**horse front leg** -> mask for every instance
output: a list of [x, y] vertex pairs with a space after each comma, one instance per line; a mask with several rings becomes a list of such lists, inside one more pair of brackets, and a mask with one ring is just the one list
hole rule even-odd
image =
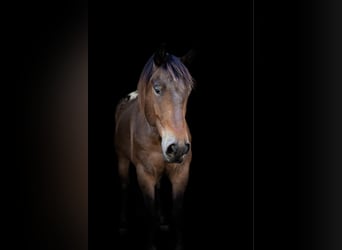
[[180, 192], [181, 193], [177, 193], [173, 196], [173, 200], [172, 217], [173, 217], [172, 226], [175, 238], [175, 249], [178, 250], [182, 250], [183, 248], [183, 218], [183, 198], [184, 194]]
[[147, 250], [156, 250], [155, 239], [156, 231], [158, 223], [158, 216], [156, 208], [155, 199], [155, 188], [156, 182], [155, 178], [151, 175], [145, 172], [143, 166], [137, 166], [137, 177], [140, 188], [142, 192], [145, 206], [147, 215], [146, 213], [145, 221], [147, 228]]
[[172, 201], [173, 199], [172, 208], [172, 221], [171, 226], [175, 241], [175, 250], [183, 250], [183, 242], [184, 220], [184, 210], [183, 206], [184, 200], [184, 192], [185, 192], [188, 180], [188, 170], [186, 167], [182, 172], [174, 175], [170, 178], [172, 185]]
[[168, 230], [168, 226], [166, 223], [165, 216], [164, 218], [163, 202], [161, 196], [161, 180], [159, 180], [156, 185], [155, 192], [155, 197], [157, 213], [158, 221], [159, 228], [163, 231], [167, 231]]
[[129, 160], [123, 157], [119, 157], [118, 162], [118, 171], [120, 180], [121, 192], [120, 196], [121, 196], [120, 218], [120, 226], [119, 230], [121, 234], [122, 233], [126, 232], [127, 228], [127, 211], [128, 195], [129, 175], [129, 167], [130, 163]]

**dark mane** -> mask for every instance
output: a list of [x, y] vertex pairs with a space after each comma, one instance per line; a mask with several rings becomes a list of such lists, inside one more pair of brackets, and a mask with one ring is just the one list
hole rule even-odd
[[[178, 57], [174, 56], [175, 55], [168, 54], [166, 61], [159, 67], [163, 68], [166, 72], [166, 73], [170, 75], [173, 79], [180, 79], [184, 80], [186, 87], [191, 89], [194, 85], [194, 81], [192, 77], [187, 68]], [[143, 82], [147, 83], [149, 81], [153, 74], [156, 70], [156, 66], [154, 65], [154, 61], [153, 59], [154, 55], [152, 55], [147, 62], [144, 67], [140, 76], [140, 78], [139, 82]]]

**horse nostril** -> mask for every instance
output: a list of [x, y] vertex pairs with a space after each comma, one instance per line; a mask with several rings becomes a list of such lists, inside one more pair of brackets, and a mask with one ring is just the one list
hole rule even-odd
[[190, 144], [189, 143], [185, 143], [184, 155], [185, 154], [187, 154], [188, 153], [190, 148]]
[[177, 145], [173, 143], [174, 144], [169, 145], [166, 151], [166, 152], [168, 155], [175, 154], [177, 151]]

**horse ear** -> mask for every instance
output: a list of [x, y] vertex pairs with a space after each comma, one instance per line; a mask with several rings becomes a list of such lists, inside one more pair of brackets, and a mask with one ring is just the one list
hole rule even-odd
[[190, 50], [184, 55], [180, 58], [182, 62], [186, 65], [190, 65], [193, 61], [195, 57], [196, 53], [197, 54], [195, 50], [196, 49], [192, 49]]
[[158, 66], [160, 66], [164, 63], [165, 63], [168, 56], [168, 53], [166, 51], [165, 44], [162, 44], [159, 49], [155, 52], [153, 59], [154, 59], [154, 63]]

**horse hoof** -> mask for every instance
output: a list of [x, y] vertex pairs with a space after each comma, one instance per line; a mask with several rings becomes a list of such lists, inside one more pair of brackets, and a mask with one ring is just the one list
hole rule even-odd
[[165, 232], [168, 231], [169, 231], [169, 225], [165, 224], [164, 225], [160, 225], [160, 230]]
[[150, 246], [146, 249], [149, 250], [157, 250], [156, 246]]
[[184, 250], [184, 247], [182, 245], [178, 245], [173, 249], [176, 250]]
[[121, 236], [126, 234], [128, 230], [127, 229], [126, 227], [120, 227], [119, 229], [119, 233]]

